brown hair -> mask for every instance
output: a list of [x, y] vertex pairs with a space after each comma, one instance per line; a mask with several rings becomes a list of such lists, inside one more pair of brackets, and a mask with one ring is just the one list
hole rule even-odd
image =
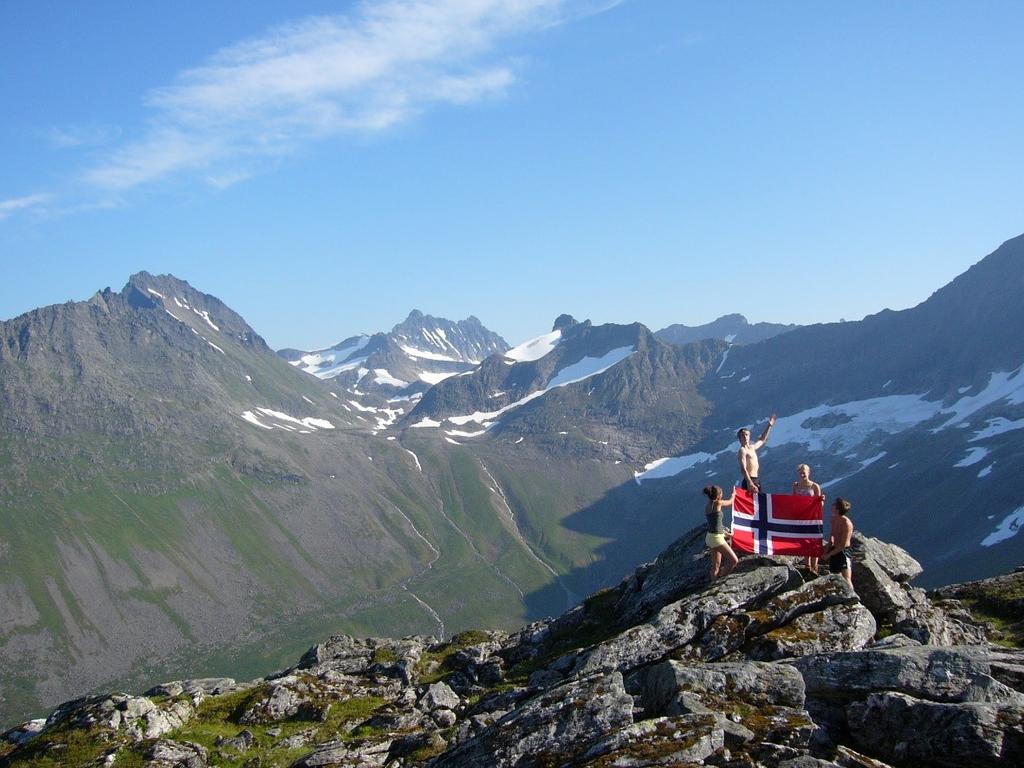
[[709, 499], [713, 501], [722, 498], [723, 493], [721, 487], [717, 486], [706, 486], [702, 491], [704, 495], [708, 496]]
[[848, 514], [852, 507], [852, 504], [847, 500], [841, 497], [837, 497], [832, 505], [841, 516]]

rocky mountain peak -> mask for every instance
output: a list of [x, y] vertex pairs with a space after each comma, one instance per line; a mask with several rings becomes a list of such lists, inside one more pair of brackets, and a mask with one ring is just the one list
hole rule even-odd
[[352, 392], [369, 393], [391, 397], [412, 398], [447, 377], [470, 370], [491, 355], [502, 353], [509, 348], [502, 337], [488, 329], [474, 316], [458, 321], [435, 317], [414, 308], [404, 320], [393, 327], [390, 332], [352, 337], [329, 349], [308, 352], [292, 349], [279, 350], [278, 354], [294, 365], [322, 379], [334, 379]]
[[186, 281], [169, 274], [153, 275], [144, 270], [130, 276], [121, 294], [131, 306], [138, 308], [162, 308], [173, 317], [205, 333], [212, 332], [221, 337], [227, 335], [245, 346], [263, 351], [270, 351], [265, 342], [245, 320], [217, 297], [197, 290]]
[[109, 286], [106, 288], [98, 291], [86, 302], [90, 305], [97, 307], [102, 311], [109, 314], [110, 308], [109, 302], [113, 294]]
[[792, 330], [798, 326], [763, 322], [751, 324], [743, 314], [731, 313], [722, 316], [707, 324], [692, 327], [681, 324], [671, 325], [654, 333], [658, 338], [669, 343], [681, 345], [704, 339], [717, 339], [726, 341], [731, 344], [751, 344], [762, 341]]
[[422, 320], [425, 316], [421, 310], [414, 308], [409, 313], [405, 321], [403, 322], [418, 322]]
[[719, 323], [728, 323], [740, 325], [749, 325], [748, 319], [742, 313], [731, 313], [721, 316], [714, 322]]
[[560, 314], [555, 320], [552, 327], [552, 331], [563, 331], [579, 323], [571, 314]]
[[218, 677], [155, 685], [142, 696], [119, 693], [70, 701], [45, 719], [27, 722], [3, 734], [0, 757], [15, 767], [74, 743], [76, 752], [151, 765], [276, 764], [285, 757], [296, 767], [349, 765], [460, 768], [531, 766], [820, 766], [1012, 765], [1024, 760], [1024, 654], [987, 645], [983, 627], [955, 600], [934, 601], [908, 583], [921, 569], [905, 551], [879, 540], [856, 536], [852, 587], [839, 573], [812, 578], [788, 558], [746, 556], [730, 576], [709, 582], [703, 527], [691, 531], [613, 588], [596, 593], [559, 618], [535, 622], [515, 632], [465, 631], [446, 641], [423, 636], [359, 639], [339, 634], [312, 647], [293, 667], [244, 684]]
[[133, 289], [146, 293], [154, 297], [158, 297], [162, 295], [175, 295], [190, 299], [203, 297], [207, 295], [198, 291], [187, 282], [169, 274], [154, 275], [144, 270], [130, 275], [121, 293], [126, 293]]

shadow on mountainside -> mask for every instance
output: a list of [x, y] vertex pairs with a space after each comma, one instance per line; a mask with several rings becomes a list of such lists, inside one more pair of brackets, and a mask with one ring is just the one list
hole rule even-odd
[[[915, 457], [896, 479], [886, 461], [880, 461], [827, 489], [828, 497], [844, 496], [854, 501], [853, 519], [857, 532], [880, 538], [904, 548], [925, 568], [917, 583], [928, 588], [1009, 572], [1020, 563], [1024, 548], [1024, 535], [1010, 535], [986, 548], [979, 558], [980, 540], [999, 523], [997, 511], [1014, 509], [1013, 485], [1005, 482], [986, 487], [985, 503], [978, 503], [976, 484], [959, 482], [951, 475], [935, 477], [934, 467], [943, 463], [936, 455], [952, 449], [931, 438], [906, 455]], [[593, 550], [593, 560], [562, 575], [562, 581], [582, 599], [602, 588], [613, 586], [643, 563], [648, 562], [686, 532], [703, 523], [703, 499], [699, 493], [704, 483], [715, 483], [727, 488], [721, 465], [709, 464], [719, 470], [709, 477], [687, 474], [640, 483], [630, 480], [608, 490], [600, 499], [563, 518], [559, 524], [566, 530], [606, 540]], [[554, 581], [527, 595], [525, 601], [529, 618], [545, 617], [563, 594], [561, 586]], [[801, 452], [786, 450], [773, 455], [773, 464], [788, 466], [803, 458]], [[770, 493], [788, 492], [788, 484], [781, 479], [767, 488]], [[1020, 453], [1015, 448], [1004, 463], [1008, 469]], [[998, 466], [994, 478], [1001, 481], [1004, 469]], [[917, 435], [896, 439], [911, 442]]]
[[[640, 565], [653, 559], [670, 544], [703, 520], [703, 505], [694, 500], [689, 485], [674, 478], [642, 486], [631, 480], [609, 490], [597, 501], [565, 517], [561, 522], [562, 527], [571, 531], [608, 540], [595, 549], [593, 558], [589, 564], [576, 567], [562, 577], [562, 581], [582, 599], [595, 591], [616, 584]], [[557, 604], [564, 594], [558, 582], [553, 581], [525, 596], [528, 617], [534, 619], [550, 615], [550, 606]]]

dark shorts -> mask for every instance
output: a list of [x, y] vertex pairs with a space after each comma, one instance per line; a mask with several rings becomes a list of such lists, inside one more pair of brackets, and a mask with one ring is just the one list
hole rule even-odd
[[760, 493], [760, 485], [759, 478], [755, 477], [751, 477], [751, 481], [754, 486], [754, 489], [750, 488], [748, 483], [746, 477], [744, 477], [741, 482], [741, 488], [749, 492], [755, 492]]
[[830, 573], [840, 573], [843, 571], [851, 569], [851, 560], [847, 549], [833, 555], [829, 558], [828, 565]]

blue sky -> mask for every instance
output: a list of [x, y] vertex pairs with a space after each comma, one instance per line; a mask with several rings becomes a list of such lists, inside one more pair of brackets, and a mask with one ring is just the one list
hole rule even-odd
[[686, 2], [679, 0], [428, 0], [157, 3], [0, 1], [0, 146], [0, 319], [123, 284], [135, 270], [173, 273], [234, 307], [274, 346], [323, 347], [354, 333], [388, 329], [414, 308], [455, 319], [474, 314], [513, 343], [544, 332], [562, 311], [599, 322], [702, 323], [737, 310], [753, 321], [820, 323], [915, 305], [1024, 227], [1020, 32], [1024, 9], [1020, 2]]

